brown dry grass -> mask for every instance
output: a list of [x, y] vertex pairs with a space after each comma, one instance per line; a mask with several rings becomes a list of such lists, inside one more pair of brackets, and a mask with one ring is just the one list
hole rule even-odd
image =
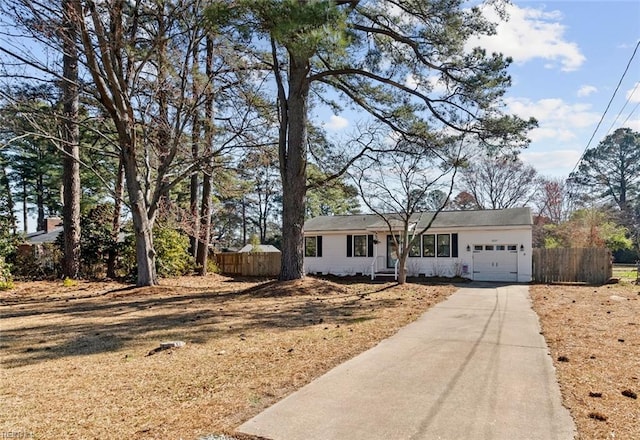
[[[344, 282], [309, 278], [303, 281], [283, 283], [238, 280], [212, 275], [204, 279], [186, 277], [168, 280], [154, 288], [133, 288], [115, 283], [80, 283], [74, 287], [64, 287], [62, 283], [42, 282], [18, 283], [13, 291], [0, 293], [1, 316], [0, 351], [3, 366], [0, 373], [3, 417], [0, 423], [1, 433], [28, 433], [39, 439], [194, 439], [211, 433], [232, 432], [239, 424], [336, 365], [389, 336], [456, 289], [450, 285], [433, 286], [413, 284], [398, 287], [393, 283]], [[187, 346], [146, 356], [163, 341], [184, 340]]]
[[599, 439], [620, 439], [629, 440], [640, 439], [640, 401], [622, 394], [640, 394], [640, 287], [629, 283], [596, 287], [556, 285], [552, 286], [535, 285], [530, 288], [534, 307], [540, 317], [543, 333], [551, 350], [562, 392], [564, 403], [570, 410], [578, 428], [578, 439], [586, 440]]

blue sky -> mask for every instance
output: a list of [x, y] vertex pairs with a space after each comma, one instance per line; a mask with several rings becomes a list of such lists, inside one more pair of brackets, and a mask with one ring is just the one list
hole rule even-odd
[[[513, 0], [509, 12], [509, 21], [499, 25], [497, 35], [478, 42], [488, 50], [499, 52], [512, 57], [514, 61], [510, 69], [513, 84], [505, 99], [508, 111], [523, 117], [536, 117], [540, 126], [530, 132], [531, 144], [521, 155], [522, 159], [536, 168], [541, 175], [552, 177], [567, 177], [588, 145], [593, 148], [610, 132], [624, 125], [640, 132], [640, 48], [636, 54], [597, 132], [596, 127], [610, 101], [640, 38], [640, 0], [603, 0], [527, 1]], [[355, 123], [343, 115], [333, 115], [324, 121], [327, 129], [335, 132], [347, 129]]]

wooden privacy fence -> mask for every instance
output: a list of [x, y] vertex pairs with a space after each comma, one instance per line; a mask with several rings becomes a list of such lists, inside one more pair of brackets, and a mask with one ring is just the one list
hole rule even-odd
[[612, 276], [612, 256], [610, 250], [601, 248], [557, 248], [555, 249], [533, 249], [533, 281], [541, 283], [568, 282], [596, 284], [605, 284]]
[[215, 255], [216, 263], [222, 274], [228, 275], [251, 276], [276, 276], [280, 273], [281, 255], [279, 252], [254, 252], [246, 253], [219, 253]]

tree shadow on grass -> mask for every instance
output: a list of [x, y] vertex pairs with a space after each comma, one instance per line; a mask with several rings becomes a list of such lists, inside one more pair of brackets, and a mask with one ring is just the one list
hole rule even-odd
[[145, 345], [144, 354], [164, 341], [179, 339], [191, 344], [203, 344], [232, 335], [268, 330], [283, 331], [316, 325], [321, 323], [347, 325], [374, 319], [373, 310], [396, 306], [401, 299], [395, 297], [371, 299], [370, 294], [392, 288], [388, 284], [361, 294], [353, 290], [331, 287], [319, 281], [300, 286], [272, 281], [251, 286], [242, 290], [197, 291], [156, 288], [140, 289], [116, 289], [107, 293], [70, 300], [53, 300], [43, 298], [23, 304], [3, 304], [1, 344], [3, 364], [7, 369], [34, 364], [49, 360], [117, 351]]

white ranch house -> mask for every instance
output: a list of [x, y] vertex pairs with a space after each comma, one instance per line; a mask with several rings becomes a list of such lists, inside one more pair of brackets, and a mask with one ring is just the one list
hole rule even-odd
[[[407, 260], [406, 267], [408, 276], [459, 276], [480, 281], [517, 282], [529, 282], [532, 278], [532, 216], [529, 208], [513, 208], [498, 210], [466, 211], [443, 211], [438, 214], [433, 224], [413, 248]], [[304, 224], [305, 246], [305, 271], [309, 274], [355, 275], [388, 276], [397, 270], [396, 250], [387, 224], [378, 215], [366, 214], [365, 215], [321, 216], [309, 220]], [[421, 231], [431, 218], [433, 213], [414, 214], [411, 225], [413, 231]], [[399, 233], [402, 226], [398, 224], [393, 233]]]

